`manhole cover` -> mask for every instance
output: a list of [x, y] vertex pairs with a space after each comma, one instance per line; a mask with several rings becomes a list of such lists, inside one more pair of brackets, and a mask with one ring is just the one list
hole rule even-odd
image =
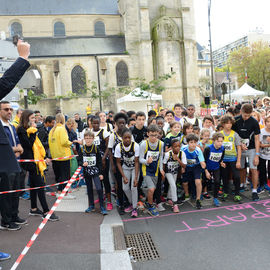
[[125, 235], [125, 239], [127, 248], [130, 248], [129, 253], [130, 257], [131, 255], [135, 261], [145, 261], [159, 259], [160, 257], [152, 239], [151, 235], [148, 233], [140, 233], [136, 234], [131, 234]]

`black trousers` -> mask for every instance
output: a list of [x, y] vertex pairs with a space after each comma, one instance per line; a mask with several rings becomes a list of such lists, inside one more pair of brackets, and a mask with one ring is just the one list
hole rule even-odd
[[[55, 179], [56, 183], [57, 183], [69, 180], [70, 178], [70, 160], [65, 160], [67, 161], [52, 161], [52, 165], [55, 176]], [[58, 186], [58, 191], [62, 191], [65, 187], [66, 185], [64, 184], [62, 184]]]
[[[18, 212], [19, 204], [19, 194], [20, 193], [16, 192], [15, 193], [5, 194], [0, 195], [0, 210], [2, 218], [2, 223], [7, 224], [8, 224], [16, 219], [18, 215], [19, 211]], [[15, 190], [20, 188], [19, 177], [19, 173], [0, 173], [0, 191], [2, 191]]]
[[119, 206], [122, 207], [124, 206], [124, 194], [122, 186], [122, 176], [116, 164], [116, 159], [114, 159], [114, 164], [116, 171], [114, 174], [115, 179], [117, 184], [117, 197], [119, 201]]
[[235, 195], [239, 195], [240, 193], [240, 172], [236, 167], [236, 161], [232, 161], [234, 162], [223, 162], [226, 164], [226, 168], [221, 167], [221, 175], [223, 182], [224, 193], [228, 193], [229, 191], [229, 183], [230, 171], [232, 171], [232, 176], [234, 181], [235, 189]]
[[104, 167], [103, 170], [103, 178], [104, 176], [103, 182], [102, 180], [105, 190], [105, 192], [106, 194], [111, 193], [111, 187], [109, 179], [109, 170], [110, 164], [108, 159], [106, 159], [105, 169]]
[[[265, 185], [266, 183], [267, 185], [267, 180], [270, 175], [270, 170], [269, 161], [264, 159], [263, 160], [260, 156], [259, 161], [258, 169], [259, 173], [259, 183], [261, 187]], [[267, 161], [268, 161], [268, 165], [266, 168], [266, 166]]]
[[[214, 182], [214, 191], [213, 195], [215, 199], [216, 198], [218, 197], [218, 194], [220, 186], [221, 179], [220, 174], [220, 168], [216, 170], [208, 170], [211, 175], [213, 176]], [[204, 171], [202, 174], [203, 180], [206, 180], [206, 176]]]
[[162, 177], [160, 171], [158, 174], [158, 179], [155, 191], [154, 192], [153, 198], [156, 202], [156, 204], [157, 204], [161, 203], [162, 187]]

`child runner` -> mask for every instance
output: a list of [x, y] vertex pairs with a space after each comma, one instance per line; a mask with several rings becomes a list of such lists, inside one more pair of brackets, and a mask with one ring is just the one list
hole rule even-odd
[[183, 135], [180, 141], [182, 145], [183, 147], [183, 145], [187, 145], [187, 141], [186, 139], [187, 135], [192, 134], [193, 132], [193, 125], [191, 123], [187, 122], [188, 123], [184, 123], [183, 128]]
[[164, 162], [163, 160], [165, 175], [169, 183], [169, 189], [167, 198], [169, 199], [168, 202], [172, 207], [173, 212], [178, 213], [179, 209], [177, 203], [177, 191], [176, 182], [180, 167], [185, 168], [186, 166], [186, 160], [182, 160], [182, 153], [180, 150], [181, 146], [180, 142], [177, 138], [173, 138], [171, 142], [172, 148], [170, 151], [165, 153]]
[[[122, 132], [125, 128], [128, 120], [126, 114], [122, 113], [117, 113], [114, 118], [114, 119], [116, 126], [117, 131], [113, 131], [109, 138], [108, 148], [107, 151], [109, 152], [110, 158], [110, 164], [115, 177], [116, 182], [117, 194], [119, 205], [119, 214], [122, 215], [125, 213], [124, 210], [124, 202], [123, 195], [124, 197], [122, 186], [122, 176], [116, 165], [116, 160], [114, 157], [115, 148], [121, 141], [122, 143]], [[105, 155], [107, 154], [105, 151]]]
[[106, 122], [106, 116], [105, 112], [99, 112], [100, 122], [100, 128], [102, 129], [106, 129], [106, 131], [111, 133], [113, 130], [113, 125], [110, 123]]
[[103, 180], [102, 169], [102, 161], [100, 152], [97, 146], [93, 144], [95, 136], [93, 132], [86, 130], [84, 136], [85, 145], [81, 146], [81, 150], [79, 154], [79, 165], [83, 167], [83, 172], [87, 187], [88, 198], [89, 206], [84, 212], [89, 213], [95, 211], [94, 199], [93, 192], [93, 182], [95, 183], [96, 191], [97, 191], [99, 200], [101, 213], [104, 215], [107, 215], [107, 211], [104, 206], [103, 197], [103, 191], [101, 181]]
[[170, 124], [170, 128], [171, 132], [166, 135], [164, 142], [165, 148], [165, 152], [167, 152], [171, 150], [171, 140], [175, 138], [178, 138], [180, 142], [180, 140], [182, 135], [180, 131], [181, 130], [181, 126], [179, 122], [178, 122], [175, 121]]
[[196, 207], [197, 209], [201, 209], [201, 203], [200, 199], [202, 190], [201, 173], [201, 168], [205, 169], [207, 167], [206, 166], [203, 154], [201, 150], [197, 145], [199, 138], [194, 134], [190, 134], [186, 136], [187, 144], [187, 145], [182, 146], [182, 157], [184, 161], [186, 159], [187, 163], [185, 171], [183, 175], [183, 186], [185, 193], [185, 197], [189, 199], [188, 182], [195, 181], [196, 191]]
[[174, 110], [175, 116], [174, 115], [175, 121], [179, 122], [181, 120], [182, 116], [183, 107], [182, 107], [180, 103], [176, 103], [174, 106]]
[[162, 136], [162, 140], [163, 142], [166, 136], [163, 127], [164, 129], [164, 125], [165, 121], [163, 117], [161, 116], [157, 116], [156, 118], [156, 122], [157, 126], [161, 129], [163, 133]]
[[214, 132], [215, 134], [214, 118], [213, 120], [212, 116], [208, 115], [203, 118], [203, 122], [202, 126], [210, 131], [210, 136], [211, 138]]
[[158, 216], [159, 214], [155, 207], [153, 203], [153, 196], [158, 180], [158, 173], [159, 169], [163, 178], [165, 175], [162, 164], [163, 156], [163, 144], [158, 138], [159, 129], [157, 125], [149, 125], [147, 134], [149, 138], [141, 143], [140, 148], [140, 162], [142, 165], [142, 169], [144, 180], [148, 188], [148, 201], [147, 206], [149, 214], [154, 216]]
[[168, 110], [165, 115], [165, 119], [166, 121], [164, 125], [164, 128], [163, 128], [166, 135], [170, 130], [170, 124], [176, 120], [174, 120], [174, 116], [175, 116], [173, 111], [169, 110]]
[[239, 136], [236, 132], [232, 130], [232, 126], [234, 123], [234, 118], [228, 115], [226, 115], [221, 118], [220, 122], [224, 129], [220, 132], [224, 135], [224, 140], [223, 145], [225, 149], [225, 154], [223, 160], [227, 168], [221, 168], [221, 173], [223, 184], [224, 193], [221, 200], [226, 201], [228, 197], [230, 175], [234, 179], [235, 191], [234, 202], [241, 202], [240, 192], [240, 174], [239, 169], [241, 169], [241, 140]]
[[108, 144], [110, 133], [105, 129], [101, 129], [100, 126], [100, 120], [99, 116], [94, 116], [91, 120], [92, 130], [95, 136], [94, 141], [93, 143], [99, 148], [102, 159], [103, 173], [103, 178], [104, 176], [103, 182], [102, 180], [105, 190], [105, 192], [107, 200], [107, 210], [112, 210], [113, 206], [111, 200], [111, 187], [109, 179], [109, 158], [108, 151], [106, 152], [107, 146], [108, 148]]
[[214, 182], [214, 194], [213, 203], [216, 207], [220, 207], [220, 203], [218, 199], [218, 193], [220, 186], [220, 166], [224, 167], [225, 169], [226, 165], [223, 163], [223, 159], [225, 151], [225, 150], [222, 144], [223, 144], [224, 137], [222, 133], [217, 132], [213, 134], [213, 143], [209, 146], [205, 148], [204, 152], [204, 156], [206, 164], [206, 168], [203, 174], [203, 178], [211, 179], [211, 175], [213, 176]]
[[123, 141], [116, 146], [114, 155], [116, 159], [117, 163], [118, 170], [119, 170], [123, 178], [122, 179], [123, 190], [127, 197], [130, 204], [126, 209], [125, 207], [125, 212], [132, 212], [131, 215], [133, 218], [138, 216], [136, 207], [137, 209], [138, 196], [137, 187], [139, 172], [139, 145], [132, 141], [132, 135], [130, 129], [125, 129], [122, 133], [122, 139]]

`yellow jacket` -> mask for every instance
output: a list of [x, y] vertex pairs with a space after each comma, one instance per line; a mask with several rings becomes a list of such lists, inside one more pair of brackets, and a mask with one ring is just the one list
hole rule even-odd
[[12, 124], [16, 129], [19, 124], [20, 120], [21, 119], [17, 116], [19, 115], [16, 115], [12, 122]]
[[[49, 142], [49, 146], [52, 158], [56, 158], [70, 156], [71, 154], [71, 148], [72, 142], [69, 141], [68, 135], [64, 125], [60, 124], [57, 124], [55, 129], [53, 133], [52, 134], [53, 129], [50, 131], [48, 140]], [[68, 158], [66, 159], [60, 160], [58, 161], [63, 161], [71, 159], [72, 158]]]

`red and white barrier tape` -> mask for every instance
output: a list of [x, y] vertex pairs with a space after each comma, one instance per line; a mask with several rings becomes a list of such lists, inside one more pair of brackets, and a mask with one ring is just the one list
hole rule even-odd
[[[26, 159], [20, 159], [16, 161], [21, 162], [43, 162], [46, 160], [42, 160]], [[61, 160], [71, 158], [79, 156], [77, 155], [72, 155], [70, 156], [63, 157], [51, 159], [49, 160]]]
[[36, 231], [31, 238], [31, 239], [27, 244], [16, 261], [13, 265], [11, 269], [11, 270], [15, 270], [18, 266], [24, 257], [27, 253], [34, 242], [42, 230], [44, 228], [50, 217], [56, 209], [70, 187], [71, 185], [75, 180], [80, 172], [81, 168], [80, 166], [75, 172], [71, 179], [68, 182], [66, 186], [59, 197], [58, 198], [51, 209], [41, 223]]

